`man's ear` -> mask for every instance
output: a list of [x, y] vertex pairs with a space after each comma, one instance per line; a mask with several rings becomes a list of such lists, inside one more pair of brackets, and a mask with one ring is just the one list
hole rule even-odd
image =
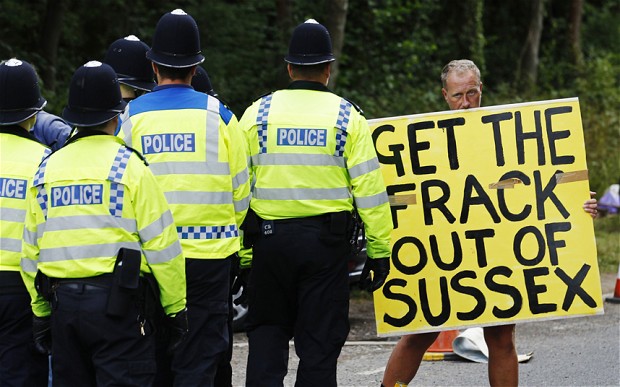
[[446, 88], [442, 88], [442, 94], [445, 100], [448, 101], [448, 97], [447, 93], [448, 94], [446, 90], [444, 89]]

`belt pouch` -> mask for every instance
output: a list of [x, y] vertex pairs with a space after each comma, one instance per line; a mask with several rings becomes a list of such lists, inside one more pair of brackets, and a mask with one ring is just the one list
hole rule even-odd
[[136, 250], [121, 248], [118, 253], [113, 273], [113, 279], [112, 284], [108, 298], [106, 314], [110, 316], [122, 316], [129, 312], [132, 304], [137, 298], [140, 281], [141, 252]]

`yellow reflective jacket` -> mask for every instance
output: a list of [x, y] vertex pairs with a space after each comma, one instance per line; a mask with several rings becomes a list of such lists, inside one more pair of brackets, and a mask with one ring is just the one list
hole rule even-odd
[[19, 272], [24, 222], [26, 215], [26, 199], [28, 188], [32, 185], [32, 181], [37, 169], [43, 158], [50, 154], [51, 150], [38, 142], [23, 128], [16, 125], [0, 127], [0, 265], [0, 271], [12, 271]]
[[262, 219], [300, 218], [334, 212], [353, 211], [354, 204], [366, 227], [368, 257], [381, 258], [390, 256], [390, 234], [393, 227], [386, 190], [371, 136], [367, 123], [360, 111], [348, 101], [332, 93], [319, 82], [295, 81], [286, 89], [280, 90], [259, 99], [246, 110], [239, 124], [246, 138], [250, 160], [250, 175], [253, 183], [251, 207]]
[[118, 250], [123, 247], [142, 251], [141, 273], [153, 273], [159, 285], [161, 302], [167, 314], [175, 313], [186, 307], [185, 264], [172, 216], [162, 191], [151, 172], [135, 152], [125, 147], [121, 139], [110, 135], [90, 133], [79, 133], [70, 143], [47, 158], [39, 167], [27, 197], [28, 210], [23, 237], [21, 266], [22, 274], [33, 300], [33, 313], [39, 317], [50, 314], [49, 305], [37, 294], [33, 283], [37, 269], [51, 278], [86, 278], [113, 272]]
[[172, 211], [185, 256], [189, 258], [215, 259], [228, 257], [240, 249], [239, 227], [245, 217], [249, 204], [249, 194], [250, 190], [244, 140], [237, 127], [237, 119], [227, 107], [214, 97], [193, 90], [190, 86], [180, 85], [157, 86], [153, 91], [130, 102], [121, 118], [122, 124], [118, 135], [130, 145], [145, 155], [153, 172], [164, 191]]

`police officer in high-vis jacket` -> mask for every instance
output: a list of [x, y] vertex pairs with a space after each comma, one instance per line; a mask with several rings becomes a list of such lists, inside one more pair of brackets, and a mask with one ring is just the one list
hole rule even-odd
[[240, 249], [239, 228], [246, 214], [249, 203], [249, 181], [243, 138], [237, 127], [237, 120], [233, 113], [216, 98], [192, 89], [191, 82], [197, 66], [205, 60], [201, 52], [198, 27], [194, 19], [182, 10], [177, 9], [162, 16], [156, 27], [151, 48], [146, 55], [152, 62], [158, 85], [151, 92], [131, 101], [121, 117], [122, 122], [119, 134], [128, 144], [143, 153], [162, 188], [170, 205], [186, 260], [189, 333], [187, 339], [173, 355], [172, 364], [175, 385], [202, 386], [212, 385], [218, 364], [227, 351], [229, 340], [227, 323], [230, 285], [231, 256]]
[[249, 281], [249, 312], [247, 324], [249, 343], [247, 386], [281, 386], [287, 371], [289, 340], [294, 337], [295, 349], [300, 360], [297, 372], [296, 386], [335, 386], [337, 359], [349, 331], [348, 314], [349, 284], [346, 258], [348, 254], [352, 213], [356, 210], [366, 227], [368, 259], [361, 279], [368, 290], [375, 290], [383, 284], [389, 270], [391, 219], [388, 199], [368, 125], [360, 110], [348, 100], [334, 94], [326, 87], [330, 74], [330, 65], [334, 59], [329, 33], [325, 27], [311, 19], [295, 28], [285, 59], [292, 82], [287, 89], [277, 91], [259, 99], [245, 111], [240, 123], [248, 142], [251, 161], [250, 169], [253, 182], [251, 209], [257, 214], [260, 233], [254, 242], [252, 269]]
[[36, 73], [30, 63], [17, 59], [10, 59], [0, 64], [0, 259], [0, 386], [47, 386], [48, 374], [48, 357], [35, 351], [32, 338], [32, 313], [30, 307], [30, 297], [20, 275], [20, 263], [23, 228], [26, 215], [26, 194], [39, 164], [51, 151], [28, 133], [35, 123], [37, 115], [46, 104], [46, 100], [41, 96]]
[[187, 330], [184, 260], [173, 219], [163, 193], [151, 172], [138, 154], [113, 135], [119, 115], [126, 105], [122, 99], [115, 72], [110, 66], [92, 60], [77, 69], [71, 80], [68, 104], [63, 113], [63, 118], [78, 130], [65, 146], [44, 160], [39, 166], [27, 195], [28, 206], [23, 239], [21, 269], [32, 298], [34, 344], [42, 351], [51, 349], [54, 384], [66, 386], [113, 385], [151, 385], [155, 376], [155, 346], [151, 316], [158, 303], [168, 317], [176, 339], [173, 344], [178, 345]]

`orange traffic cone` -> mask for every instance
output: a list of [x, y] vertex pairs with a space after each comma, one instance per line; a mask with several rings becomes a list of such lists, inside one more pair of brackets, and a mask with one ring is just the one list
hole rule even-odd
[[619, 264], [619, 269], [616, 281], [614, 293], [613, 297], [607, 297], [606, 300], [607, 302], [616, 303], [620, 303], [620, 266]]
[[459, 335], [459, 330], [450, 330], [448, 331], [441, 331], [439, 335], [433, 344], [429, 348], [426, 352], [438, 352], [451, 353], [453, 352], [452, 343], [455, 338]]

